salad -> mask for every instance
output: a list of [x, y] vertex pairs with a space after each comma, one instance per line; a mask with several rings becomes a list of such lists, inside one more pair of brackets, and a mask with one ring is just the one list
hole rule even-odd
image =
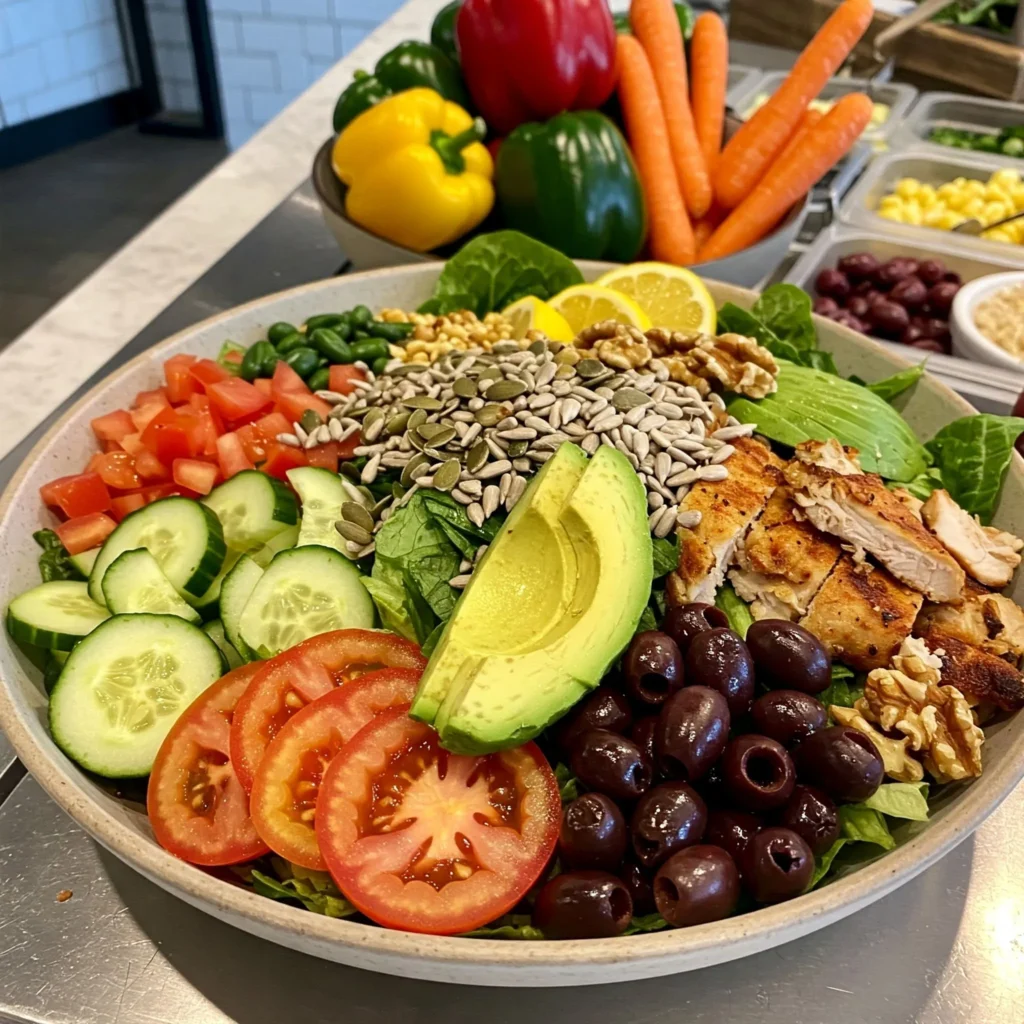
[[[810, 297], [789, 284], [770, 287], [749, 310], [715, 304], [692, 273], [652, 263], [621, 267], [590, 287], [570, 260], [527, 237], [507, 232], [477, 237], [448, 262], [422, 309], [311, 313], [303, 325], [275, 324], [250, 347], [226, 343], [218, 359], [173, 355], [153, 388], [92, 422], [99, 449], [82, 472], [41, 488], [55, 528], [39, 532], [41, 583], [10, 601], [7, 630], [44, 673], [52, 738], [85, 771], [126, 788], [141, 780], [155, 839], [174, 855], [258, 894], [322, 914], [417, 932], [523, 940], [607, 937], [705, 923], [798, 896], [893, 848], [941, 788], [982, 774], [986, 725], [1024, 705], [1024, 612], [1004, 595], [1024, 542], [989, 525], [1024, 419], [967, 416], [920, 440], [893, 405], [922, 375], [918, 366], [877, 382], [843, 378], [817, 342]], [[545, 321], [572, 336], [558, 341], [537, 325]]]

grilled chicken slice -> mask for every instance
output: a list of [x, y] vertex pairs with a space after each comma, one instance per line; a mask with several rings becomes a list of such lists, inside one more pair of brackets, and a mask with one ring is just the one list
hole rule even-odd
[[933, 492], [923, 506], [922, 513], [925, 522], [964, 569], [979, 582], [987, 586], [1001, 588], [1008, 584], [1021, 560], [1020, 550], [1024, 547], [1024, 542], [1011, 534], [991, 527], [984, 527], [957, 504], [945, 490], [940, 489]]
[[719, 482], [700, 481], [693, 486], [680, 505], [680, 511], [699, 511], [702, 515], [700, 524], [692, 529], [680, 529], [680, 559], [678, 569], [669, 575], [666, 584], [669, 597], [678, 604], [696, 601], [713, 602], [716, 591], [723, 581], [737, 545], [750, 525], [762, 511], [773, 490], [781, 482], [780, 461], [765, 445], [747, 438], [733, 440], [736, 450], [726, 463], [730, 476]]
[[1024, 676], [1013, 666], [1003, 659], [941, 631], [933, 629], [923, 633], [922, 638], [931, 651], [942, 659], [941, 684], [954, 686], [963, 693], [971, 705], [992, 704], [1005, 711], [1016, 711], [1024, 706]]
[[781, 484], [772, 494], [762, 514], [736, 549], [736, 567], [729, 572], [729, 577], [739, 597], [750, 604], [753, 618], [782, 618], [794, 621], [806, 613], [808, 606], [842, 553], [839, 542], [815, 529], [802, 515], [797, 519], [791, 489]]
[[887, 490], [881, 478], [874, 474], [842, 473], [828, 467], [829, 459], [814, 460], [828, 447], [818, 442], [809, 442], [798, 447], [798, 456], [785, 467], [786, 480], [794, 490], [794, 498], [801, 510], [818, 529], [838, 537], [854, 547], [855, 558], [862, 561], [864, 552], [870, 553], [896, 578], [936, 602], [956, 601], [963, 588], [966, 576], [959, 564], [902, 501]]
[[991, 592], [969, 578], [959, 601], [955, 603], [938, 605], [926, 602], [915, 624], [915, 632], [920, 634], [932, 630], [944, 633], [1018, 665], [1024, 657], [1024, 611], [1010, 599], [1000, 594]]
[[800, 620], [801, 624], [820, 639], [835, 657], [857, 670], [866, 671], [887, 666], [911, 631], [923, 601], [923, 596], [896, 579], [885, 570], [858, 563], [849, 554], [843, 554], [830, 575], [810, 603], [807, 614]]

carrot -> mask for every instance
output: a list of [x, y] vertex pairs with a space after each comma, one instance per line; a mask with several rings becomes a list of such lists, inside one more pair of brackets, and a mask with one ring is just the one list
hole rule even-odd
[[717, 199], [728, 209], [736, 208], [751, 192], [783, 149], [794, 131], [803, 112], [850, 53], [872, 20], [873, 0], [844, 0], [801, 53], [789, 75], [775, 93], [739, 130], [724, 149], [716, 169], [715, 191]]
[[711, 181], [697, 137], [689, 96], [686, 60], [681, 30], [672, 0], [631, 0], [630, 21], [634, 34], [643, 46], [652, 70], [663, 110], [675, 170], [690, 213], [695, 217], [702, 217], [710, 207], [713, 196]]
[[721, 258], [753, 245], [767, 234], [792, 205], [803, 197], [812, 186], [850, 150], [870, 121], [874, 103], [865, 94], [853, 93], [844, 97], [786, 154], [772, 165], [764, 177], [742, 203], [734, 209], [699, 252], [699, 263]]
[[797, 144], [801, 143], [810, 129], [819, 124], [825, 115], [819, 110], [808, 108], [804, 113], [782, 151], [776, 160], [780, 160], [790, 154]]
[[674, 168], [666, 123], [651, 67], [642, 45], [633, 37], [619, 34], [616, 41], [618, 69], [618, 92], [624, 120], [646, 200], [649, 224], [649, 244], [653, 258], [666, 262], [685, 265], [693, 262], [696, 250], [691, 226]]
[[693, 227], [695, 242], [698, 252], [704, 245], [724, 220], [727, 212], [715, 202], [706, 215], [694, 223]]
[[691, 85], [693, 117], [696, 133], [708, 172], [713, 176], [722, 146], [728, 72], [728, 39], [724, 22], [718, 14], [709, 11], [702, 14], [696, 19], [691, 44]]

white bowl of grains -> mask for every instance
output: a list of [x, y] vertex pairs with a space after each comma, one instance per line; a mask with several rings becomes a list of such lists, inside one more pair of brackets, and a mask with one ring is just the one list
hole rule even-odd
[[957, 356], [971, 361], [1019, 371], [1024, 367], [1024, 270], [981, 277], [965, 285], [957, 294], [951, 312], [950, 323], [953, 351]]

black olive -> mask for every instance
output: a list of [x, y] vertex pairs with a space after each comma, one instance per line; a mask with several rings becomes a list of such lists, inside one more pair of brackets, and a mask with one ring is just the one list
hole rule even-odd
[[726, 788], [735, 804], [749, 811], [766, 811], [782, 805], [790, 798], [796, 781], [795, 769], [789, 754], [783, 746], [771, 738], [754, 734], [740, 735], [728, 744], [722, 756], [722, 766]]
[[840, 823], [836, 804], [822, 791], [806, 785], [797, 785], [785, 806], [778, 812], [776, 820], [780, 826], [791, 829], [803, 838], [815, 856], [820, 856], [832, 846], [840, 836]]
[[655, 734], [657, 727], [658, 715], [649, 715], [636, 719], [629, 733], [631, 739], [636, 743], [644, 756], [652, 765], [656, 765], [655, 740]]
[[771, 691], [756, 700], [751, 709], [751, 716], [757, 731], [787, 746], [800, 742], [812, 733], [826, 728], [828, 719], [826, 707], [812, 696], [799, 690], [780, 690]]
[[828, 688], [831, 680], [831, 657], [821, 641], [801, 625], [781, 619], [762, 619], [752, 624], [748, 631], [746, 641], [756, 669], [758, 681], [771, 689], [780, 688], [800, 690], [807, 693], [816, 693]]
[[751, 813], [728, 809], [718, 809], [710, 811], [704, 837], [705, 842], [725, 849], [738, 865], [742, 864], [745, 851], [749, 843], [762, 827], [762, 820]]
[[610, 798], [600, 793], [585, 793], [564, 807], [559, 840], [559, 854], [569, 867], [614, 870], [621, 864], [628, 843], [628, 830], [622, 811]]
[[777, 903], [797, 896], [805, 891], [814, 870], [814, 858], [810, 848], [801, 836], [788, 828], [772, 827], [763, 830], [753, 837], [745, 852], [743, 870], [744, 883], [755, 900], [761, 903]]
[[549, 939], [603, 938], [620, 935], [628, 926], [633, 916], [633, 905], [628, 889], [620, 879], [605, 872], [588, 870], [563, 873], [549, 880], [537, 894], [533, 914], [534, 923]]
[[669, 607], [663, 623], [663, 630], [675, 640], [681, 652], [685, 655], [695, 636], [710, 629], [728, 626], [728, 618], [722, 610], [713, 605], [699, 602]]
[[669, 696], [683, 685], [683, 659], [678, 646], [671, 636], [659, 631], [653, 630], [636, 634], [624, 655], [622, 666], [628, 694], [643, 704], [655, 707], [660, 706]]
[[664, 705], [659, 715], [655, 738], [655, 746], [659, 768], [665, 775], [693, 782], [703, 777], [718, 759], [726, 745], [731, 721], [727, 701], [718, 690], [701, 686], [689, 686], [674, 694]]
[[627, 860], [619, 869], [618, 874], [628, 890], [633, 901], [634, 915], [646, 915], [654, 912], [656, 908], [654, 901], [652, 886], [652, 878], [645, 869], [632, 860]]
[[740, 883], [738, 870], [730, 855], [722, 848], [710, 845], [695, 845], [674, 854], [659, 870], [653, 884], [655, 902], [662, 916], [673, 926], [684, 927], [719, 920], [728, 916], [735, 910], [740, 895]]
[[556, 731], [558, 743], [567, 752], [572, 749], [578, 737], [589, 729], [603, 729], [617, 733], [625, 733], [629, 730], [633, 717], [629, 703], [624, 695], [608, 685], [602, 685], [584, 700], [573, 713], [560, 723]]
[[717, 628], [699, 633], [692, 641], [688, 650], [685, 663], [686, 682], [690, 685], [706, 686], [718, 690], [726, 699], [732, 717], [738, 717], [748, 710], [754, 696], [755, 680], [754, 663], [746, 646], [738, 634], [727, 628]]
[[652, 781], [653, 767], [644, 757], [638, 746], [630, 739], [605, 730], [591, 729], [581, 734], [576, 741], [570, 760], [570, 767], [578, 779], [589, 789], [603, 793], [618, 801], [631, 801], [640, 797], [649, 787]]
[[852, 727], [833, 726], [812, 734], [795, 748], [794, 757], [799, 781], [820, 788], [839, 803], [863, 801], [873, 794], [882, 783], [884, 772], [882, 760], [872, 740]]
[[633, 849], [639, 864], [649, 869], [655, 868], [680, 849], [699, 842], [704, 834], [707, 821], [707, 809], [700, 795], [686, 782], [663, 782], [648, 791], [639, 801], [633, 814], [630, 827]]

